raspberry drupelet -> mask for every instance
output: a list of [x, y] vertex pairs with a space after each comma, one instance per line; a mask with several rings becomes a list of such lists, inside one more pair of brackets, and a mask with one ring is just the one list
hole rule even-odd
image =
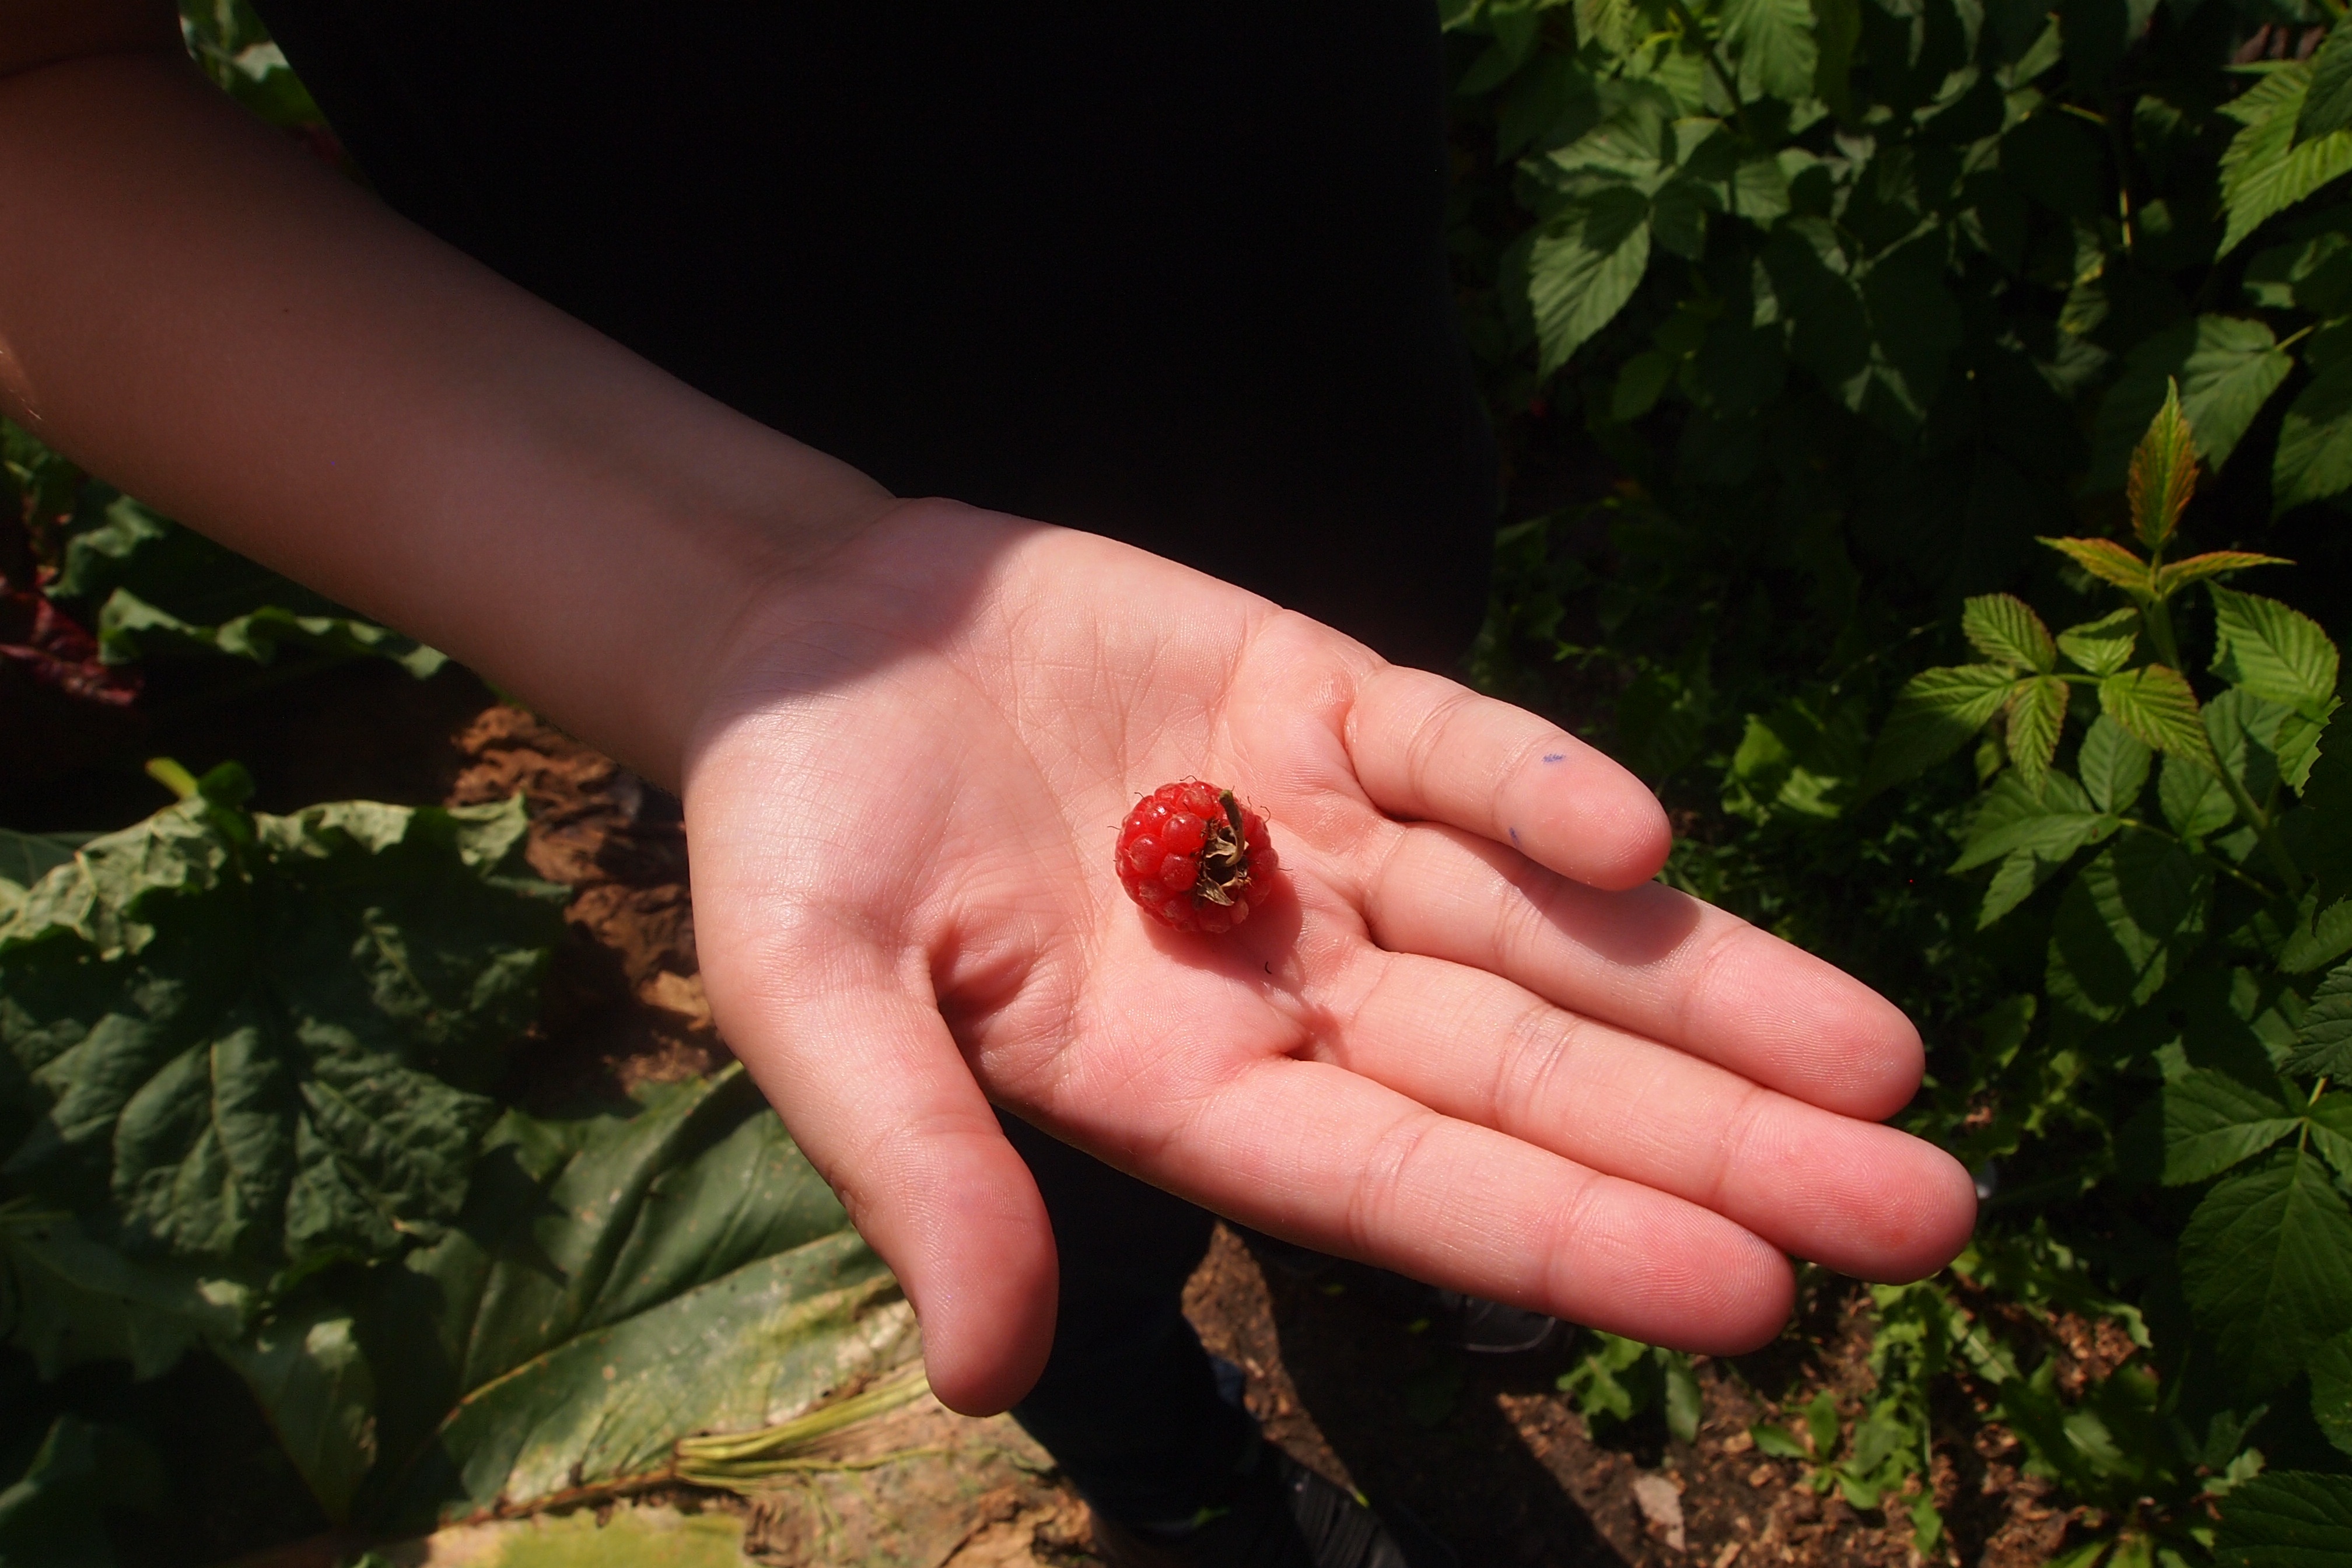
[[1118, 879], [1131, 898], [1152, 917], [1176, 931], [1221, 934], [1247, 919], [1253, 905], [1265, 903], [1277, 862], [1262, 816], [1240, 805], [1231, 791], [1194, 780], [1163, 785], [1138, 804], [1124, 821], [1118, 835], [1116, 858]]

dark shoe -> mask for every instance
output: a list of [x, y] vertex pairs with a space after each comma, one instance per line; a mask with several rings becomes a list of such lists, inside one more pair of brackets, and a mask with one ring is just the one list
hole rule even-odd
[[1125, 1527], [1096, 1512], [1093, 1522], [1097, 1548], [1112, 1568], [1456, 1568], [1458, 1560], [1451, 1549], [1407, 1519], [1396, 1532], [1350, 1493], [1269, 1445], [1263, 1445], [1250, 1473], [1239, 1479], [1234, 1501], [1201, 1523], [1179, 1531]]
[[1372, 1303], [1382, 1314], [1412, 1326], [1414, 1332], [1432, 1328], [1441, 1342], [1473, 1354], [1514, 1354], [1541, 1350], [1574, 1330], [1549, 1315], [1425, 1285], [1393, 1272], [1329, 1257], [1254, 1231], [1241, 1232], [1258, 1260], [1293, 1279], [1319, 1286], [1352, 1289]]

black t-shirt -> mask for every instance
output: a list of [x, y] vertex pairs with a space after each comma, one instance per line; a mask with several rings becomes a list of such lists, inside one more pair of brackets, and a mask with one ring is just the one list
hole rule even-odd
[[1441, 234], [1445, 168], [1438, 33], [1428, 0], [1276, 0], [1267, 5], [799, 4], [799, 0], [259, 0], [267, 23], [362, 168], [397, 209], [536, 293], [751, 416], [855, 464], [899, 494], [938, 494], [1119, 537], [1256, 589], [1416, 663], [1443, 663], [1461, 651], [1482, 611], [1496, 484], [1494, 451], [1454, 318]]

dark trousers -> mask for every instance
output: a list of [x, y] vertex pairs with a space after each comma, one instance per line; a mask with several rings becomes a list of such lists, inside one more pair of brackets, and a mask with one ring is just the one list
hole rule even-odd
[[1112, 1518], [1129, 1524], [1174, 1523], [1218, 1500], [1255, 1443], [1255, 1423], [1219, 1394], [1211, 1362], [1181, 1310], [1182, 1286], [1205, 1252], [1214, 1222], [1206, 1211], [1120, 1173], [1001, 1111], [1004, 1131], [1034, 1175], [1051, 1218], [1060, 1258], [1057, 1331], [1046, 1369], [1034, 1390], [1011, 1414], [1048, 1451], [1087, 1500]]

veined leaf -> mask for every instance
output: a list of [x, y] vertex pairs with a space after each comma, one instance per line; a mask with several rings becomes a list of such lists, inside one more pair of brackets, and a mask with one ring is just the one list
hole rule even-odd
[[1650, 240], [1649, 204], [1633, 189], [1619, 186], [1605, 189], [1568, 209], [1534, 236], [1528, 256], [1528, 294], [1540, 350], [1540, 373], [1548, 376], [1564, 365], [1579, 346], [1612, 320], [1636, 289], [1647, 266]]
[[2121, 826], [2116, 818], [2097, 809], [2083, 788], [2063, 773], [2053, 772], [2039, 793], [2013, 775], [2004, 775], [1984, 793], [1969, 826], [1963, 853], [1949, 868], [1961, 873], [2022, 850], [2062, 863], [2083, 847], [2103, 841]]
[[2155, 997], [2203, 938], [2212, 872], [2181, 847], [2153, 835], [2134, 832], [2111, 844], [2089, 863], [2063, 895], [2055, 919], [2046, 967], [2046, 984], [2053, 1001], [2092, 1019], [2111, 1020]]
[[232, 1337], [240, 1331], [249, 1294], [244, 1286], [226, 1279], [203, 1278], [193, 1269], [131, 1259], [95, 1241], [68, 1215], [43, 1213], [21, 1203], [0, 1206], [0, 1340], [27, 1352], [45, 1381], [85, 1363], [112, 1360], [129, 1362], [133, 1378], [148, 1379], [171, 1369], [184, 1351], [201, 1339]]
[[2077, 772], [2089, 798], [2104, 813], [2129, 812], [2145, 787], [2151, 765], [2151, 750], [2104, 713], [2094, 721], [2084, 738], [2077, 757]]
[[55, 867], [71, 860], [79, 843], [86, 842], [86, 836], [25, 835], [0, 827], [0, 882], [12, 884], [21, 891], [31, 887]]
[[2335, 699], [2339, 660], [2335, 645], [2315, 621], [2274, 599], [2239, 593], [2214, 584], [2210, 588], [2216, 609], [2217, 647], [2211, 668], [2216, 675], [2254, 694], [2285, 705], [2315, 720], [2325, 720]]
[[2295, 140], [2295, 129], [2308, 100], [2314, 72], [2312, 61], [2281, 63], [2239, 98], [2221, 106], [2222, 112], [2242, 124], [2221, 157], [2222, 201], [2229, 221], [2218, 255], [2226, 255], [2269, 217], [2306, 197], [2352, 168], [2352, 132], [2339, 130], [2302, 142]]
[[[2352, 489], [2352, 359], [2326, 365], [2297, 395], [2287, 410], [2275, 453], [2273, 474], [2273, 514]], [[2352, 30], [2338, 27], [2338, 35], [2352, 36]]]
[[247, 1339], [217, 1342], [215, 1350], [245, 1380], [273, 1426], [281, 1446], [331, 1522], [346, 1523], [358, 1486], [376, 1458], [373, 1373], [355, 1337], [352, 1318], [340, 1309], [328, 1306], [274, 1319]]
[[2015, 680], [2011, 669], [1992, 664], [1933, 668], [1913, 678], [1899, 692], [1885, 726], [1876, 742], [1858, 795], [1865, 796], [1883, 786], [1915, 775], [1956, 752], [2001, 709]]
[[1623, 55], [1640, 40], [1645, 26], [1639, 0], [1576, 0], [1575, 9], [1580, 37], [1597, 44], [1611, 54]]
[[2293, 357], [2278, 349], [2271, 328], [2257, 321], [2205, 314], [2156, 332], [2131, 351], [2121, 373], [2100, 405], [2095, 420], [2088, 486], [2095, 490], [2125, 486], [2131, 455], [2167, 395], [2168, 384], [2177, 381], [2180, 406], [2190, 426], [2197, 452], [2210, 470], [2222, 468], [2263, 404], [2293, 370]]
[[2201, 553], [2160, 566], [2154, 576], [2158, 598], [2168, 598], [2180, 589], [2201, 581], [2209, 581], [2223, 574], [2269, 564], [2293, 564], [2284, 559], [2247, 552], [2225, 551]]
[[559, 925], [562, 892], [524, 872], [521, 801], [443, 811], [344, 802], [283, 817], [247, 816], [216, 789], [89, 844], [33, 888], [0, 930], [0, 1045], [13, 1057], [15, 1110], [32, 1124], [5, 1167], [9, 1175], [58, 1206], [109, 1215], [130, 1247], [274, 1268], [330, 1247], [378, 1254], [455, 1212], [490, 1102], [444, 1079], [488, 1080], [500, 1048], [537, 1009], [538, 976]]
[[2002, 858], [1988, 886], [1977, 917], [1977, 930], [1986, 930], [2008, 914], [2063, 870], [2067, 861], [2062, 858], [2048, 858], [2032, 849], [2018, 849]]
[[2314, 1416], [2332, 1442], [2342, 1451], [2352, 1455], [2352, 1331], [2329, 1341], [2314, 1354], [2309, 1368], [2313, 1389], [2312, 1401]]
[[1812, 97], [1819, 54], [1814, 37], [1812, 0], [1727, 0], [1722, 10], [1722, 43], [1736, 58], [1736, 73], [1743, 97], [1768, 96], [1793, 103]]
[[2231, 1489], [2221, 1500], [2213, 1558], [2219, 1568], [2336, 1568], [2352, 1558], [2352, 1477], [2309, 1472], [2276, 1471], [2254, 1477]]
[[2324, 1076], [2338, 1080], [2352, 1077], [2352, 961], [2334, 968], [2316, 988], [2299, 1030], [2294, 1048], [2284, 1064], [2284, 1070], [2299, 1076]]
[[2179, 1247], [2183, 1287], [2199, 1324], [2216, 1335], [2224, 1364], [2256, 1396], [2281, 1386], [2301, 1371], [2313, 1350], [2352, 1325], [2352, 1214], [2315, 1152], [2290, 1148], [2277, 1152], [2257, 1168], [2225, 1179], [2201, 1202], [2181, 1232]]
[[2200, 721], [2198, 702], [2185, 678], [2163, 665], [2147, 665], [2104, 678], [2098, 689], [2102, 711], [2150, 748], [2219, 771], [2209, 737]]
[[2006, 707], [2006, 737], [2011, 761], [2028, 789], [2038, 791], [2049, 774], [2066, 710], [2069, 691], [2065, 682], [2052, 675], [2027, 678], [2013, 688]]
[[2183, 838], [2199, 841], [2230, 826], [2236, 818], [2236, 807], [2216, 769], [2179, 757], [2167, 757], [2161, 770], [2158, 793], [2160, 807], [2169, 826]]
[[2165, 1142], [2161, 1181], [2169, 1186], [2206, 1180], [2246, 1160], [2294, 1132], [2302, 1125], [2302, 1111], [2223, 1072], [2199, 1068], [2167, 1084], [2160, 1096]]
[[2319, 1152], [2343, 1182], [2352, 1185], [2352, 1092], [2332, 1091], [2323, 1094], [2305, 1112], [2311, 1146]]
[[2090, 538], [2057, 538], [2043, 536], [2039, 541], [2072, 559], [2092, 575], [2140, 596], [2152, 595], [2155, 581], [2147, 563], [2113, 541]]
[[2126, 490], [2136, 531], [2143, 545], [2153, 553], [2170, 539], [2182, 511], [2193, 495], [2198, 476], [2192, 433], [2181, 408], [2178, 383], [2168, 376], [2164, 402], [2133, 451]]
[[1964, 602], [1962, 631], [1973, 647], [1989, 659], [2047, 674], [2054, 668], [2056, 646], [2042, 619], [2026, 603], [2007, 593], [1974, 596]]
[[2352, 125], [2352, 28], [2336, 22], [2310, 60], [2311, 79], [2295, 121], [2293, 140], [2298, 144], [2329, 136]]
[[2126, 607], [2095, 621], [2072, 627], [2057, 635], [2056, 645], [2068, 659], [2091, 674], [2105, 676], [2125, 668], [2136, 649], [2141, 619], [2137, 609]]

